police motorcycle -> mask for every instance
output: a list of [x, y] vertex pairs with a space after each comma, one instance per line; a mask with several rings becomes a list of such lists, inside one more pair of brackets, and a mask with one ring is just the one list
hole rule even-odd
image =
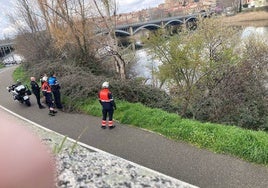
[[29, 95], [31, 95], [31, 92], [27, 85], [23, 85], [19, 82], [17, 82], [17, 83], [7, 87], [8, 93], [9, 91], [12, 95], [14, 100], [16, 100], [20, 102], [20, 103], [24, 103], [28, 106], [31, 106], [30, 98]]

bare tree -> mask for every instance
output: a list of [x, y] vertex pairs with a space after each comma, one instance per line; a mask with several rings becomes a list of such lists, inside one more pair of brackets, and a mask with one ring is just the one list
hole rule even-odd
[[18, 1], [18, 4], [21, 8], [19, 14], [20, 12], [21, 17], [20, 18], [24, 19], [23, 20], [27, 25], [32, 33], [39, 31], [40, 31], [39, 26], [38, 18], [37, 18], [35, 14], [32, 10], [32, 9], [28, 0], [20, 0], [22, 1]]
[[[116, 18], [117, 4], [115, 1], [109, 0], [102, 0], [98, 2], [94, 0], [93, 1], [97, 9], [99, 14], [101, 17], [103, 21], [104, 25], [103, 25], [107, 31], [107, 35], [108, 37], [106, 42], [108, 53], [108, 54], [114, 58], [115, 66], [115, 68], [121, 79], [126, 79], [126, 65], [127, 63], [124, 58], [122, 53], [120, 51], [118, 46], [118, 42], [116, 38], [115, 30], [116, 26]], [[105, 11], [101, 11], [103, 7]]]
[[41, 60], [48, 57], [51, 49], [50, 38], [44, 31], [46, 28], [44, 22], [44, 20], [40, 17], [38, 5], [35, 0], [21, 0], [17, 2], [16, 11], [15, 11], [9, 15], [10, 21], [15, 25], [18, 32], [18, 35], [15, 41], [16, 52], [22, 55], [28, 60], [32, 61], [37, 60]]
[[92, 26], [90, 19], [88, 19], [87, 14], [90, 8], [89, 4], [85, 2], [85, 0], [68, 1], [62, 0], [54, 0], [47, 2], [47, 0], [38, 0], [39, 5], [41, 8], [42, 13], [46, 21], [47, 28], [54, 38], [56, 47], [62, 50], [67, 47], [73, 46], [77, 46], [81, 61], [83, 64], [86, 63], [91, 56], [90, 51], [90, 46], [92, 42], [93, 31]]
[[[37, 36], [41, 37], [40, 33], [46, 34], [42, 45], [47, 43], [49, 39], [50, 43], [50, 51], [55, 53], [55, 57], [62, 57], [62, 54], [67, 54], [69, 58], [72, 58], [83, 65], [87, 66], [94, 69], [99, 69], [104, 64], [105, 60], [109, 59], [108, 68], [114, 70], [120, 79], [126, 79], [126, 65], [128, 64], [126, 58], [126, 53], [119, 47], [117, 38], [115, 32], [117, 21], [116, 13], [117, 9], [117, 2], [110, 0], [94, 1], [82, 0], [24, 0], [20, 1], [18, 0], [22, 13], [23, 22], [27, 22], [28, 28], [24, 28], [21, 34], [29, 31]], [[105, 50], [105, 56], [98, 56], [99, 52]], [[98, 31], [102, 31], [102, 35], [97, 35]], [[20, 40], [24, 39], [21, 35]], [[27, 35], [27, 41], [30, 36]], [[40, 42], [36, 42], [37, 46]]]

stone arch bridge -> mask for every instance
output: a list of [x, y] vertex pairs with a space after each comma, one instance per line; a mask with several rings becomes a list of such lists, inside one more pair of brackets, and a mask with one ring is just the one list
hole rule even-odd
[[[196, 21], [201, 17], [207, 17], [208, 13], [203, 13], [202, 11], [202, 13], [180, 16], [164, 18], [156, 20], [146, 21], [148, 22], [142, 22], [131, 24], [117, 26], [115, 32], [116, 36], [120, 38], [137, 36], [136, 38], [138, 38], [139, 33], [140, 33], [145, 30], [149, 31], [153, 31], [162, 28], [167, 28], [171, 26], [178, 26], [183, 25], [190, 29], [195, 27], [196, 25]], [[15, 50], [13, 42], [0, 42], [0, 58], [2, 58], [9, 54]], [[106, 33], [104, 32], [100, 32], [101, 34]]]
[[203, 17], [207, 17], [207, 13], [201, 13], [197, 14], [194, 14], [182, 16], [170, 17], [156, 20], [152, 20], [147, 22], [142, 22], [133, 24], [129, 24], [125, 25], [117, 26], [115, 32], [117, 37], [126, 37], [135, 35], [141, 31], [145, 29], [150, 30], [156, 30], [162, 28], [166, 28], [170, 26], [175, 26], [184, 25], [188, 28], [190, 29], [196, 26], [196, 22], [199, 18], [200, 16]]
[[15, 50], [14, 45], [15, 44], [11, 42], [5, 43], [1, 43], [0, 41], [0, 58], [2, 58], [9, 54]]
[[171, 27], [178, 27], [183, 26], [189, 29], [195, 29], [196, 27], [196, 21], [201, 18], [205, 18], [209, 17], [210, 14], [206, 12], [201, 12], [203, 13], [198, 13], [189, 15], [170, 17], [160, 19], [137, 23], [124, 25], [117, 26], [115, 30], [115, 33], [122, 45], [127, 45], [128, 47], [131, 43], [132, 48], [141, 47], [143, 46], [139, 41], [142, 36], [144, 37], [144, 36], [148, 37], [150, 31], [154, 31], [160, 29], [167, 29]]

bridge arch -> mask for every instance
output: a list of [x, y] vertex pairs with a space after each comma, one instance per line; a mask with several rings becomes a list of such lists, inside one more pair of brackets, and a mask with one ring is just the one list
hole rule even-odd
[[171, 20], [166, 23], [165, 24], [164, 26], [165, 28], [170, 25], [180, 25], [184, 24], [184, 21], [177, 19], [173, 20]]
[[145, 25], [144, 25], [140, 27], [137, 28], [133, 33], [133, 35], [143, 29], [154, 30], [161, 28], [162, 27], [156, 24], [147, 24]]
[[189, 17], [185, 20], [185, 24], [186, 23], [190, 21], [197, 21], [198, 20], [197, 17], [193, 16], [194, 17]]
[[6, 44], [0, 44], [0, 57], [3, 57], [7, 55], [13, 51], [15, 50], [14, 45], [13, 43], [8, 43]]
[[197, 17], [190, 17], [185, 21], [186, 27], [187, 29], [194, 30], [197, 28], [197, 23], [195, 23], [199, 20], [198, 19]]
[[122, 30], [115, 30], [116, 37], [117, 36], [131, 36], [130, 32], [129, 32]]

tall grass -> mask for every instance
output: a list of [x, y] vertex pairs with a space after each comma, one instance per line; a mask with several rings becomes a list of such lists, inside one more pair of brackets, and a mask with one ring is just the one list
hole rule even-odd
[[17, 81], [15, 80], [20, 80], [22, 82], [26, 81], [27, 77], [27, 76], [22, 66], [17, 67], [14, 71], [13, 74], [13, 76], [12, 74], [14, 80]]
[[[168, 113], [159, 109], [152, 109], [144, 106], [138, 103], [133, 104], [131, 103], [121, 101], [117, 101], [117, 109], [115, 112], [114, 119], [120, 123], [132, 125], [156, 132], [171, 139], [178, 141], [184, 141], [200, 148], [205, 148], [216, 153], [226, 154], [238, 157], [247, 161], [267, 165], [268, 163], [268, 136], [267, 132], [247, 130], [234, 126], [229, 126], [210, 123], [202, 123], [194, 120], [184, 119], [173, 113]], [[96, 116], [101, 116], [101, 107], [97, 99], [85, 101], [79, 108], [84, 112]]]

